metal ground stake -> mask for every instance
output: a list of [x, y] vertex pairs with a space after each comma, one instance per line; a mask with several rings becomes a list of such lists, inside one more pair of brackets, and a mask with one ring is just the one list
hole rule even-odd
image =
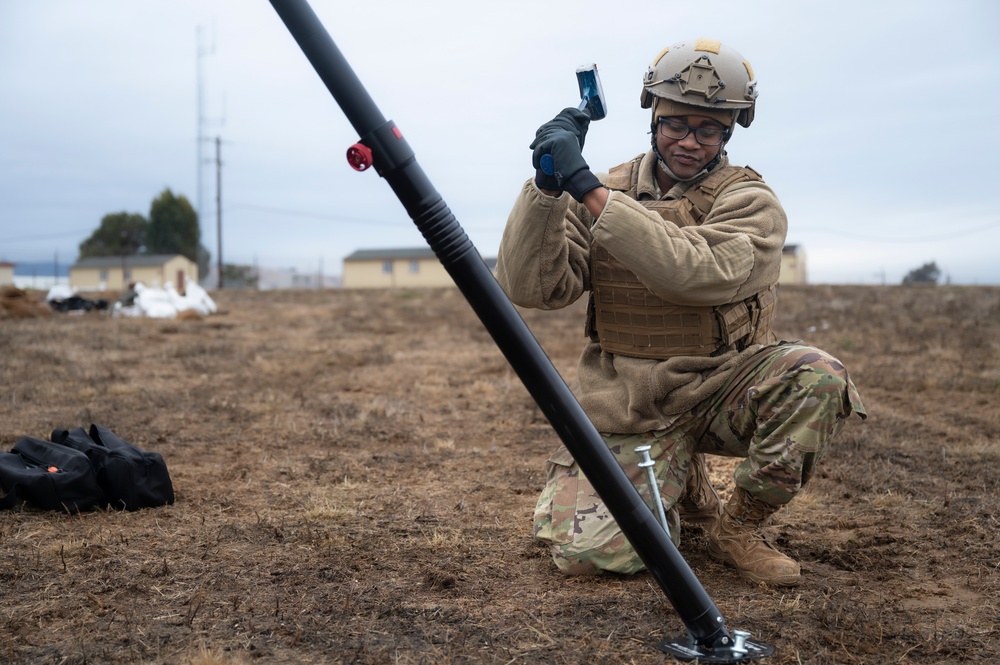
[[650, 458], [651, 445], [643, 445], [635, 448], [635, 452], [639, 454], [642, 460], [636, 466], [645, 469], [647, 477], [647, 483], [657, 516], [665, 532], [670, 536], [670, 531], [661, 496], [655, 474], [655, 468], [656, 462]]

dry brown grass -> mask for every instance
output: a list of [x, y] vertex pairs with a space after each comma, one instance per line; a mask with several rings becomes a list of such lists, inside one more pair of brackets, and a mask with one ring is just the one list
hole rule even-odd
[[7, 319], [41, 318], [51, 316], [52, 312], [51, 308], [45, 303], [43, 298], [37, 297], [33, 294], [13, 286], [5, 285], [0, 288], [0, 320]]
[[[0, 661], [55, 663], [661, 663], [668, 659], [650, 645], [685, 628], [649, 576], [562, 579], [530, 536], [531, 511], [556, 437], [458, 291], [217, 293], [221, 314], [194, 320], [115, 319], [96, 314], [0, 321], [0, 447], [6, 450], [19, 435], [48, 436], [50, 429], [99, 423], [167, 459], [177, 494], [176, 505], [132, 513], [100, 512], [69, 516], [24, 509], [0, 514]], [[814, 287], [782, 288], [778, 327], [784, 338], [803, 338], [838, 355], [850, 368], [872, 416], [867, 423], [851, 422], [833, 447], [816, 480], [770, 527], [779, 545], [802, 562], [806, 580], [794, 591], [752, 587], [706, 556], [701, 532], [685, 532], [681, 550], [728, 622], [779, 648], [770, 664], [1000, 662], [997, 552], [1000, 439], [1000, 289], [992, 287]], [[581, 308], [522, 313], [562, 374], [571, 381], [582, 334]], [[731, 462], [714, 460], [713, 476], [723, 484]]]

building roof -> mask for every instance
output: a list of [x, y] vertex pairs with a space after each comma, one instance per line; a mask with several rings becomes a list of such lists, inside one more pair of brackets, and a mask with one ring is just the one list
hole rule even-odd
[[376, 249], [367, 249], [357, 250], [345, 258], [344, 261], [364, 261], [398, 259], [433, 259], [437, 257], [430, 248], [426, 247], [420, 248], [398, 248]]
[[0, 267], [15, 267], [16, 265], [15, 263], [4, 261], [0, 261]]
[[124, 259], [125, 264], [130, 267], [151, 267], [160, 266], [181, 255], [177, 254], [171, 255], [155, 255], [135, 254], [137, 255], [87, 257], [78, 260], [70, 269], [121, 267]]
[[[357, 250], [343, 259], [344, 262], [355, 261], [413, 260], [418, 259], [438, 259], [433, 251], [427, 247], [401, 248], [369, 249]], [[497, 262], [497, 258], [482, 258], [487, 266], [494, 270]]]
[[797, 254], [800, 250], [799, 245], [795, 244], [788, 244], [783, 246], [782, 252], [786, 254]]

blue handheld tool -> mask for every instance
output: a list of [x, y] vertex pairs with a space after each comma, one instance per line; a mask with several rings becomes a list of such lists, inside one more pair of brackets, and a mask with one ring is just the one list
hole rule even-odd
[[[607, 107], [596, 64], [589, 64], [579, 67], [576, 72], [581, 99], [578, 109], [588, 114], [592, 120], [600, 120], [607, 116]], [[552, 175], [556, 172], [551, 154], [545, 154], [540, 159], [540, 168], [547, 175]]]

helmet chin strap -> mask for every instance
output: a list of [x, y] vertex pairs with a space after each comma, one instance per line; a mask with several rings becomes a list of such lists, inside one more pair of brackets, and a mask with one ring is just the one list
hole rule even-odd
[[720, 145], [719, 153], [696, 174], [687, 178], [683, 178], [675, 174], [669, 167], [660, 152], [656, 143], [656, 128], [654, 123], [651, 130], [651, 141], [652, 149], [657, 158], [659, 168], [672, 179], [677, 182], [687, 182], [699, 178], [717, 166], [725, 152], [725, 142]]

